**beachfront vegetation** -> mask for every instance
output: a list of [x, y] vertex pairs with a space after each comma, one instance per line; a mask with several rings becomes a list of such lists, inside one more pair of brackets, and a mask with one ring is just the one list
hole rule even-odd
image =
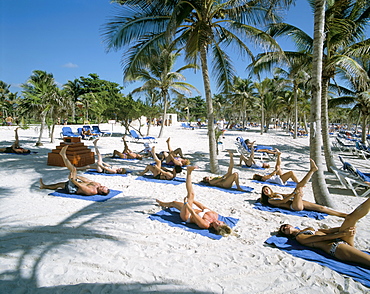
[[200, 63], [203, 79], [207, 110], [210, 162], [210, 171], [216, 173], [219, 169], [217, 159], [216, 140], [214, 130], [214, 114], [208, 63], [212, 64], [213, 77], [222, 93], [229, 93], [235, 74], [230, 57], [224, 49], [230, 45], [242, 55], [248, 54], [253, 59], [253, 54], [246, 44], [248, 40], [252, 39], [261, 44], [272, 47], [277, 45], [274, 39], [257, 27], [278, 19], [273, 8], [278, 5], [285, 6], [293, 1], [257, 1], [253, 2], [235, 1], [160, 1], [116, 0], [121, 6], [120, 15], [115, 17], [111, 22], [107, 23], [105, 31], [106, 42], [108, 50], [128, 49], [127, 57], [122, 62], [124, 69], [124, 76], [126, 76], [150, 54], [151, 48], [158, 48], [162, 44], [166, 44], [170, 41], [174, 41], [183, 49], [186, 63], [196, 64]]

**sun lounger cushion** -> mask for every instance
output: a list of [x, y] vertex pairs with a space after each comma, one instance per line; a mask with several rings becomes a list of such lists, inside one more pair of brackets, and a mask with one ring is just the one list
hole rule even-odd
[[240, 185], [241, 188], [245, 190], [246, 191], [241, 191], [237, 190], [237, 189], [236, 185], [233, 185], [230, 189], [224, 188], [219, 187], [210, 185], [208, 183], [200, 182], [195, 185], [204, 186], [210, 188], [215, 189], [229, 193], [236, 194], [240, 194], [244, 193], [251, 192], [255, 189], [254, 188], [246, 186], [244, 186]]
[[186, 182], [186, 179], [184, 178], [175, 177], [174, 179], [170, 180], [155, 179], [152, 175], [144, 175], [136, 178], [136, 180], [138, 180], [152, 182], [167, 184], [178, 185]]
[[327, 214], [319, 212], [306, 210], [298, 211], [289, 210], [284, 208], [276, 207], [268, 205], [263, 205], [258, 199], [254, 204], [254, 209], [257, 209], [263, 211], [276, 212], [283, 213], [289, 215], [294, 215], [304, 217], [308, 217], [319, 220], [326, 219], [324, 218], [328, 215]]
[[[189, 231], [217, 240], [221, 239], [223, 236], [212, 233], [207, 229], [203, 229], [199, 228], [196, 224], [191, 224], [187, 223], [180, 218], [180, 211], [175, 208], [169, 208], [161, 211], [148, 217], [152, 220], [156, 220], [167, 224], [174, 227], [178, 227], [183, 229]], [[236, 225], [239, 220], [235, 218], [220, 216], [219, 214], [219, 220], [224, 222], [232, 228]]]
[[47, 194], [49, 195], [61, 197], [72, 198], [86, 200], [90, 201], [103, 202], [121, 193], [122, 193], [122, 191], [114, 190], [110, 190], [110, 193], [107, 195], [99, 195], [85, 196], [74, 194], [69, 194], [66, 190], [62, 189], [58, 189], [57, 191]]
[[338, 260], [334, 258], [322, 251], [317, 249], [304, 246], [300, 244], [295, 240], [292, 240], [288, 238], [276, 235], [267, 239], [265, 243], [276, 246], [278, 248], [292, 255], [309, 261], [316, 262], [321, 265], [325, 266], [343, 275], [351, 277], [355, 280], [361, 283], [367, 287], [370, 287], [370, 270], [360, 266], [347, 263]]
[[[85, 171], [85, 174], [95, 175], [112, 176], [118, 176], [127, 177], [127, 174], [111, 174], [107, 173], [99, 172], [95, 169], [93, 169]], [[127, 171], [127, 173], [132, 173], [129, 171]]]
[[288, 181], [287, 180], [286, 185], [280, 185], [276, 183], [267, 182], [266, 180], [266, 182], [254, 180], [251, 181], [255, 183], [260, 183], [268, 185], [278, 186], [283, 187], [296, 188], [296, 183], [292, 181]]

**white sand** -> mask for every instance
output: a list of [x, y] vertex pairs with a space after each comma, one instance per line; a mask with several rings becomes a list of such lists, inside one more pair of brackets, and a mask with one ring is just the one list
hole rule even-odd
[[[190, 293], [361, 293], [370, 290], [361, 284], [326, 267], [294, 257], [278, 249], [265, 245], [264, 241], [283, 223], [290, 223], [302, 227], [311, 226], [318, 228], [327, 225], [331, 227], [340, 225], [343, 220], [332, 215], [321, 221], [278, 213], [263, 212], [253, 208], [253, 203], [259, 196], [262, 185], [249, 181], [255, 171], [234, 167], [240, 173], [241, 184], [255, 188], [254, 192], [236, 195], [205, 187], [195, 186], [196, 199], [222, 215], [235, 217], [241, 219], [235, 228], [239, 236], [226, 237], [217, 241], [158, 222], [149, 220], [148, 215], [161, 209], [154, 204], [156, 198], [166, 201], [181, 200], [186, 196], [185, 184], [176, 185], [137, 181], [135, 174], [124, 177], [91, 176], [89, 177], [123, 193], [105, 202], [100, 203], [88, 201], [48, 196], [49, 190], [40, 190], [38, 181], [41, 176], [46, 183], [66, 180], [68, 173], [67, 168], [47, 166], [47, 153], [61, 143], [59, 138], [51, 144], [45, 133], [42, 147], [34, 147], [38, 134], [38, 128], [32, 127], [27, 130], [19, 130], [21, 145], [39, 153], [26, 156], [0, 154], [1, 169], [0, 200], [1, 237], [0, 248], [0, 293]], [[219, 159], [222, 173], [226, 172], [229, 160], [226, 149], [234, 149], [237, 162], [238, 158], [234, 142], [237, 136], [254, 139], [260, 144], [275, 146], [283, 152], [283, 165], [286, 170], [294, 170], [300, 179], [309, 167], [308, 138], [301, 138], [294, 140], [280, 130], [261, 136], [257, 129], [244, 132], [226, 131], [224, 141], [224, 150], [220, 152]], [[208, 141], [205, 129], [190, 131], [173, 126], [166, 128], [163, 138], [158, 139], [157, 150], [166, 150], [166, 137], [171, 137], [173, 147], [182, 147], [185, 153], [199, 169], [193, 172], [194, 183], [208, 174]], [[356, 197], [341, 187], [333, 175], [327, 174], [328, 183], [337, 211], [350, 212], [365, 199]], [[356, 245], [360, 249], [369, 251], [369, 215], [358, 223]], [[113, 149], [123, 150], [123, 144], [120, 137], [102, 137], [98, 145], [102, 154], [112, 153]], [[150, 159], [139, 162], [130, 162], [105, 158], [106, 162], [122, 165], [133, 171], [141, 171]], [[0, 127], [1, 147], [11, 146], [14, 136], [14, 127]], [[350, 160], [366, 171], [369, 162], [351, 157]], [[310, 184], [305, 187], [305, 199], [314, 202]], [[128, 143], [135, 152], [143, 149], [142, 144]], [[150, 134], [157, 136], [160, 128], [153, 127]], [[115, 125], [114, 132], [122, 132], [123, 128]], [[102, 124], [101, 129], [111, 130], [111, 126]], [[290, 188], [276, 188], [280, 191], [289, 192]], [[85, 145], [92, 147], [92, 141], [84, 141]], [[58, 137], [62, 125], [56, 132]]]

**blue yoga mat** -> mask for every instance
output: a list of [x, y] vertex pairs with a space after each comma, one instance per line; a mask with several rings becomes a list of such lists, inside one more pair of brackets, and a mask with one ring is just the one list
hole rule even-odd
[[152, 182], [167, 184], [178, 185], [186, 182], [186, 179], [184, 178], [175, 177], [175, 178], [171, 180], [153, 179], [155, 178], [151, 175], [144, 175], [136, 178], [136, 180], [138, 180]]
[[[178, 227], [188, 231], [200, 234], [200, 235], [208, 237], [213, 239], [218, 240], [223, 236], [212, 233], [207, 229], [203, 229], [199, 228], [196, 224], [191, 224], [187, 223], [180, 218], [180, 211], [175, 208], [169, 208], [161, 211], [148, 217], [152, 220], [156, 220], [165, 223], [173, 227]], [[238, 219], [230, 217], [219, 216], [218, 220], [225, 222], [229, 227], [233, 228], [237, 223], [240, 220]]]
[[251, 167], [253, 166], [249, 167], [247, 165], [243, 165], [240, 167], [248, 169], [256, 169], [263, 170], [266, 168], [258, 167]]
[[292, 240], [288, 238], [276, 235], [269, 238], [264, 242], [268, 244], [274, 245], [278, 248], [294, 256], [310, 261], [316, 262], [333, 270], [341, 274], [351, 277], [355, 280], [361, 283], [367, 287], [370, 287], [370, 270], [360, 266], [347, 263], [338, 260], [329, 255], [322, 251], [317, 249], [304, 246], [299, 243], [295, 240]]
[[297, 183], [296, 183], [292, 181], [288, 181], [287, 180], [286, 185], [280, 185], [278, 184], [265, 181], [266, 182], [262, 181], [252, 180], [252, 182], [256, 183], [260, 183], [268, 185], [278, 186], [281, 187], [296, 188]]
[[254, 204], [254, 209], [257, 209], [262, 211], [277, 212], [283, 213], [289, 215], [294, 215], [304, 217], [308, 217], [319, 220], [325, 219], [325, 218], [328, 214], [323, 213], [314, 211], [303, 210], [301, 211], [295, 211], [277, 207], [270, 206], [268, 205], [264, 205], [257, 200]]
[[133, 161], [140, 160], [135, 158], [135, 159], [126, 158], [112, 157], [111, 157], [112, 159], [125, 160], [129, 161]]
[[240, 185], [241, 188], [245, 190], [244, 192], [242, 191], [237, 190], [237, 189], [236, 185], [234, 185], [229, 189], [219, 187], [215, 186], [212, 186], [207, 183], [199, 182], [200, 183], [196, 183], [195, 185], [208, 187], [209, 188], [215, 189], [229, 193], [236, 194], [241, 194], [249, 192], [251, 192], [255, 189], [254, 188], [247, 186]]
[[74, 194], [69, 194], [66, 190], [62, 189], [58, 189], [57, 191], [47, 194], [49, 195], [61, 197], [72, 198], [86, 200], [90, 201], [103, 202], [121, 193], [122, 193], [122, 191], [114, 190], [110, 190], [110, 192], [109, 194], [105, 196], [103, 195], [99, 195], [85, 196]]
[[[96, 169], [93, 169], [85, 171], [85, 174], [95, 175], [112, 176], [116, 176], [127, 177], [127, 174], [110, 174], [98, 172], [97, 171]], [[132, 173], [129, 171], [127, 171], [127, 173]]]

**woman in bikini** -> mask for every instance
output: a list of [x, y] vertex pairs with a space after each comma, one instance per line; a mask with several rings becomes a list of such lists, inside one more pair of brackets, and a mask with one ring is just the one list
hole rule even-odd
[[281, 153], [277, 148], [277, 156], [275, 168], [273, 172], [267, 175], [263, 176], [259, 174], [255, 174], [253, 175], [253, 179], [258, 181], [274, 183], [281, 185], [285, 185], [288, 180], [291, 179], [296, 183], [300, 182], [299, 181], [293, 171], [290, 171], [283, 173], [281, 167]]
[[124, 143], [124, 150], [121, 152], [117, 151], [119, 150], [114, 150], [112, 158], [117, 157], [124, 159], [137, 159], [141, 160], [143, 159], [143, 155], [138, 154], [131, 151], [128, 146], [127, 141], [126, 143], [125, 138], [123, 135], [122, 139]]
[[194, 196], [195, 196], [192, 184], [191, 175], [192, 171], [198, 167], [193, 166], [189, 166], [187, 169], [186, 187], [187, 191], [187, 195], [184, 199], [184, 202], [173, 201], [171, 202], [164, 202], [156, 200], [159, 205], [165, 208], [169, 208], [173, 207], [179, 209], [181, 219], [189, 223], [195, 223], [199, 227], [203, 229], [209, 229], [217, 234], [224, 236], [229, 236], [232, 232], [231, 228], [223, 222], [218, 220], [219, 214], [209, 209], [199, 202], [194, 200]]
[[229, 189], [234, 185], [234, 181], [237, 187], [237, 190], [241, 191], [245, 191], [240, 187], [239, 180], [239, 175], [237, 172], [233, 173], [234, 162], [233, 157], [233, 153], [230, 151], [228, 151], [230, 157], [230, 161], [228, 170], [226, 174], [224, 176], [220, 177], [204, 177], [202, 181], [203, 182], [213, 186]]
[[32, 152], [28, 149], [22, 148], [20, 147], [19, 142], [18, 131], [19, 127], [18, 126], [15, 130], [15, 141], [12, 145], [11, 147], [1, 148], [0, 147], [0, 152], [3, 153], [11, 153], [24, 154], [28, 154]]
[[267, 205], [289, 209], [295, 211], [302, 211], [303, 209], [313, 211], [320, 212], [344, 218], [347, 214], [335, 211], [326, 207], [313, 203], [306, 201], [302, 199], [303, 195], [303, 188], [308, 182], [312, 176], [318, 169], [314, 161], [310, 158], [310, 169], [304, 178], [299, 182], [293, 192], [289, 194], [282, 194], [274, 192], [269, 186], [262, 187], [262, 191], [260, 201], [262, 204]]
[[261, 161], [255, 161], [254, 154], [254, 143], [253, 141], [251, 146], [252, 146], [250, 155], [247, 157], [246, 157], [242, 154], [240, 154], [240, 158], [239, 165], [240, 167], [243, 161], [247, 167], [256, 168], [269, 168], [270, 166], [269, 164]]
[[99, 150], [97, 147], [97, 141], [100, 139], [95, 139], [93, 142], [95, 148], [95, 152], [97, 156], [97, 160], [95, 164], [93, 164], [81, 167], [77, 167], [77, 170], [82, 170], [91, 169], [95, 168], [97, 172], [101, 173], [112, 174], [126, 174], [127, 172], [125, 168], [121, 167], [115, 167], [108, 164], [104, 162]]
[[356, 222], [370, 212], [370, 197], [365, 202], [358, 206], [352, 213], [348, 214], [340, 227], [334, 227], [336, 228], [314, 230], [313, 228], [307, 228], [300, 230], [288, 224], [282, 225], [279, 230], [279, 233], [284, 236], [296, 239], [301, 244], [309, 247], [318, 248], [325, 252], [342, 261], [354, 263], [370, 268], [370, 255], [354, 247], [354, 239], [356, 230], [355, 228]]

